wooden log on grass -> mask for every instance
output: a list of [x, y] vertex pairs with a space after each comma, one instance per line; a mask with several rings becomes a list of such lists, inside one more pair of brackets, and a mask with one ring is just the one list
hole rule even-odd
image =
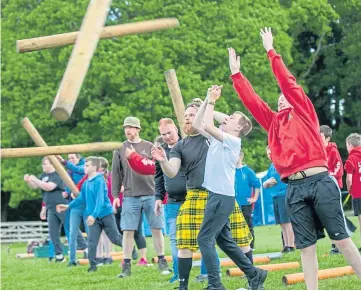
[[[266, 265], [261, 265], [256, 267], [262, 269], [264, 270], [273, 271], [275, 271], [289, 269], [293, 269], [301, 267], [299, 262], [289, 262], [287, 263], [272, 264]], [[231, 268], [227, 270], [226, 273], [229, 276], [242, 276], [245, 274], [238, 268]]]
[[[56, 171], [64, 182], [75, 195], [76, 195], [80, 192], [62, 165], [55, 156], [52, 155], [48, 156], [48, 157], [50, 161], [54, 167]], [[26, 117], [22, 120], [22, 125], [25, 130], [26, 130], [37, 146], [42, 147], [46, 147], [47, 145], [46, 143], [37, 130], [33, 125], [30, 120]]]
[[[179, 26], [179, 21], [175, 18], [162, 18], [160, 19], [148, 20], [131, 23], [108, 26], [103, 28], [99, 38], [102, 39], [108, 39], [132, 34], [136, 34], [150, 32], [172, 28]], [[70, 45], [74, 44], [76, 41], [80, 32], [79, 31], [75, 32], [72, 32], [34, 38], [19, 40], [16, 41], [16, 48], [18, 53], [22, 53]]]
[[165, 72], [165, 76], [168, 87], [171, 97], [174, 109], [179, 126], [180, 131], [182, 138], [186, 137], [186, 135], [183, 130], [185, 121], [184, 118], [185, 107], [184, 104], [183, 99], [180, 88], [177, 78], [176, 73], [174, 69], [172, 69]]
[[[318, 279], [321, 280], [331, 278], [340, 277], [348, 275], [351, 275], [355, 273], [352, 267], [350, 266], [344, 266], [346, 267], [341, 267], [328, 269], [320, 270], [318, 272]], [[294, 274], [290, 274], [283, 276], [282, 281], [285, 285], [292, 285], [298, 283], [300, 283], [305, 281], [304, 277], [304, 273], [296, 273]]]
[[[270, 262], [270, 258], [268, 257], [255, 257], [254, 256], [253, 261], [256, 265], [256, 263], [260, 264], [261, 263], [266, 264]], [[228, 267], [235, 266], [237, 265], [230, 259], [226, 260], [220, 260], [220, 265], [224, 267]]]
[[58, 91], [51, 110], [51, 114], [58, 120], [63, 121], [69, 119], [72, 113], [82, 85], [86, 75], [94, 53], [98, 43], [100, 35], [104, 26], [112, 0], [90, 0], [87, 10], [82, 23], [81, 28], [79, 33]]
[[[193, 259], [201, 259], [201, 253], [193, 253]], [[168, 262], [173, 262], [173, 257], [171, 256], [165, 256], [165, 258], [167, 261]], [[153, 257], [152, 259], [152, 263], [158, 263], [158, 257]]]
[[35, 257], [33, 253], [30, 254], [26, 253], [19, 253], [21, 254], [16, 254], [16, 258], [19, 259], [28, 259], [33, 258]]
[[112, 151], [118, 149], [122, 147], [122, 142], [99, 142], [97, 143], [77, 144], [73, 145], [51, 146], [45, 147], [23, 148], [15, 148], [1, 149], [0, 152], [1, 158], [17, 158], [26, 157], [43, 156], [54, 155], [75, 153], [92, 152], [101, 152]]

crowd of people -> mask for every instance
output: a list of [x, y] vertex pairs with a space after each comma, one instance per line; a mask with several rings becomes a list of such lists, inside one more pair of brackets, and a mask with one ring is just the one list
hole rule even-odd
[[[144, 213], [151, 230], [154, 248], [158, 257], [158, 269], [161, 275], [173, 274], [169, 282], [179, 282], [179, 290], [187, 290], [192, 266], [193, 253], [199, 249], [202, 255], [201, 274], [197, 277], [198, 281], [208, 280], [208, 290], [225, 290], [221, 281], [220, 264], [215, 244], [246, 274], [249, 289], [256, 290], [263, 289], [268, 272], [253, 266], [253, 255], [255, 236], [252, 220], [253, 205], [258, 200], [261, 184], [254, 171], [243, 162], [242, 139], [252, 131], [252, 123], [244, 113], [237, 111], [229, 115], [213, 110], [221, 96], [222, 86], [214, 85], [209, 88], [205, 100], [195, 99], [185, 107], [183, 130], [187, 137], [182, 138], [174, 121], [169, 118], [163, 118], [158, 122], [159, 136], [153, 143], [140, 138], [141, 127], [140, 120], [135, 117], [126, 117], [123, 124], [126, 140], [121, 149], [114, 151], [111, 169], [106, 158], [90, 156], [84, 159], [77, 153], [68, 155], [68, 161], [58, 156], [80, 191], [78, 196], [69, 190], [56, 172], [49, 159], [45, 156], [42, 162], [43, 172], [39, 178], [26, 174], [23, 178], [31, 188], [42, 190], [44, 203], [41, 212], [41, 218], [48, 220], [50, 236], [54, 247], [55, 262], [64, 262], [63, 247], [60, 241], [60, 229], [63, 224], [68, 239], [70, 255], [69, 266], [77, 266], [76, 249], [82, 249], [90, 264], [88, 271], [95, 272], [100, 265], [112, 263], [111, 252], [113, 244], [123, 247], [123, 259], [119, 278], [131, 277], [132, 261], [139, 259], [137, 266], [147, 265], [147, 246], [142, 230], [142, 218]], [[361, 229], [361, 135], [356, 133], [347, 136], [346, 143], [349, 156], [344, 167], [336, 145], [330, 141], [333, 130], [327, 125], [320, 126], [313, 104], [273, 48], [273, 38], [270, 28], [266, 28], [260, 33], [274, 74], [282, 92], [278, 101], [278, 112], [273, 111], [254, 91], [250, 83], [240, 71], [240, 59], [233, 48], [229, 48], [229, 64], [234, 88], [240, 99], [255, 119], [268, 133], [268, 145], [265, 151], [271, 162], [262, 186], [271, 189], [276, 222], [282, 229], [283, 253], [293, 252], [296, 248], [301, 250], [302, 263], [307, 289], [318, 289], [316, 243], [318, 239], [325, 237], [324, 228], [333, 242], [331, 253], [342, 253], [357, 275], [361, 279], [361, 257], [359, 251], [351, 239], [341, 204], [341, 193], [343, 170], [347, 172], [346, 185], [352, 196], [354, 213], [359, 219]], [[163, 231], [166, 223], [169, 233], [173, 264], [171, 269], [165, 257]], [[82, 220], [87, 234], [87, 241], [82, 237], [80, 227]]]

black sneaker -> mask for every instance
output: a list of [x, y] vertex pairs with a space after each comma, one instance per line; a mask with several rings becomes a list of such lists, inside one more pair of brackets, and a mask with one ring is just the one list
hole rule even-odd
[[162, 275], [168, 275], [172, 273], [174, 271], [170, 268], [169, 268], [167, 260], [165, 258], [158, 260], [158, 269]]
[[283, 250], [282, 249], [281, 253], [289, 253], [293, 251], [291, 247], [285, 246]]
[[55, 259], [55, 263], [61, 263], [66, 262], [66, 259], [63, 255], [62, 258], [57, 258]]
[[73, 262], [69, 261], [68, 266], [69, 267], [77, 266], [79, 264], [77, 262]]
[[122, 266], [122, 272], [116, 277], [118, 278], [122, 278], [129, 277], [131, 274], [131, 263], [124, 263]]
[[53, 257], [49, 257], [48, 260], [49, 263], [53, 262], [54, 258]]
[[108, 265], [113, 263], [113, 259], [110, 257], [109, 258], [105, 258], [103, 259], [103, 263], [104, 265]]
[[88, 269], [88, 273], [95, 272], [97, 271], [97, 267], [96, 266], [92, 266]]
[[226, 288], [224, 287], [222, 283], [217, 287], [209, 286], [208, 286], [202, 290], [226, 290]]
[[96, 258], [95, 261], [96, 261], [96, 265], [97, 267], [105, 265], [104, 264], [104, 258]]
[[134, 246], [132, 253], [132, 258], [133, 260], [137, 260], [138, 258], [138, 253], [135, 247]]
[[257, 268], [257, 273], [256, 277], [253, 278], [249, 280], [249, 284], [250, 290], [263, 290], [263, 285], [267, 277], [268, 273], [266, 270], [258, 269]]

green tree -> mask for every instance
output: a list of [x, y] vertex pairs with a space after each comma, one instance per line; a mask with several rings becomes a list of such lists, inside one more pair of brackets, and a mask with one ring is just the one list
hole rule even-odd
[[[260, 40], [259, 28], [271, 25], [276, 35], [275, 43], [277, 51], [294, 71], [301, 72], [312, 60], [312, 55], [306, 56], [291, 48], [302, 44], [294, 40], [296, 33], [300, 34], [303, 26], [315, 33], [328, 32], [336, 14], [327, 1], [295, 1], [291, 3], [263, 0], [256, 1], [158, 0], [114, 1], [106, 25], [118, 24], [163, 17], [177, 17], [182, 25], [174, 29], [100, 41], [93, 59], [74, 111], [71, 118], [65, 122], [59, 122], [50, 116], [50, 110], [73, 46], [45, 50], [17, 55], [15, 48], [15, 40], [78, 30], [89, 0], [65, 1], [11, 0], [2, 2], [2, 86], [2, 117], [3, 147], [29, 147], [35, 145], [20, 124], [20, 120], [25, 116], [29, 117], [49, 145], [118, 140], [124, 140], [122, 121], [126, 116], [135, 115], [141, 119], [143, 129], [142, 137], [152, 141], [157, 135], [157, 121], [162, 117], [175, 117], [164, 77], [164, 71], [175, 68], [185, 102], [197, 97], [203, 98], [208, 87], [213, 84], [224, 84], [223, 96], [216, 109], [229, 113], [236, 110], [245, 110], [233, 89], [229, 76], [227, 47], [233, 46], [241, 56], [241, 68], [259, 95], [275, 108], [279, 91]], [[24, 199], [39, 197], [39, 193], [29, 190], [22, 179], [25, 172], [37, 173], [41, 171], [40, 158], [2, 160], [2, 191], [11, 192], [11, 205], [15, 205]], [[264, 170], [269, 163], [265, 155], [266, 133], [254, 121], [254, 131], [244, 140], [245, 161], [258, 172]], [[106, 157], [111, 159], [111, 153], [106, 153]], [[306, 64], [299, 68], [296, 64]], [[297, 31], [291, 32], [296, 26]]]

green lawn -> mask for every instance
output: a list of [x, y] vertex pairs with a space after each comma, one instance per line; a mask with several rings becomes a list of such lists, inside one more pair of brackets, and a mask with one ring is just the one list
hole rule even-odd
[[[161, 276], [157, 271], [156, 265], [152, 267], [132, 267], [132, 277], [124, 279], [117, 279], [116, 276], [120, 270], [117, 261], [111, 265], [99, 267], [97, 273], [88, 274], [86, 265], [73, 268], [69, 268], [64, 264], [48, 263], [47, 259], [30, 259], [22, 260], [14, 258], [16, 253], [25, 253], [26, 249], [24, 244], [1, 245], [1, 289], [107, 289], [136, 289], [140, 290], [151, 289], [155, 290], [160, 289], [167, 290], [172, 289], [176, 286], [168, 283], [169, 276]], [[280, 230], [278, 226], [256, 227], [256, 253], [277, 252], [281, 249]], [[322, 280], [319, 284], [319, 289], [335, 290], [339, 289], [360, 290], [361, 284], [356, 275], [332, 279]], [[330, 250], [330, 240], [326, 238], [318, 243], [319, 269], [330, 268], [347, 265], [341, 255], [321, 257]], [[265, 285], [266, 289], [296, 290], [305, 289], [305, 283], [288, 286], [283, 286], [281, 279], [284, 274], [301, 272], [301, 268], [293, 270], [270, 272]], [[227, 289], [235, 289], [245, 286], [246, 280], [235, 277], [231, 278], [225, 275], [226, 268], [222, 268], [223, 282]], [[206, 283], [194, 283], [195, 276], [199, 274], [199, 267], [192, 269], [190, 289], [202, 289], [206, 287]], [[287, 254], [281, 259], [271, 261], [275, 263], [281, 262], [296, 261], [300, 262], [300, 254], [297, 250], [294, 254]], [[152, 246], [151, 238], [147, 238], [149, 259], [155, 254]], [[352, 237], [359, 248], [361, 244], [359, 231]], [[169, 242], [166, 237], [166, 253], [170, 254]], [[357, 220], [352, 217], [352, 221], [357, 225]]]

